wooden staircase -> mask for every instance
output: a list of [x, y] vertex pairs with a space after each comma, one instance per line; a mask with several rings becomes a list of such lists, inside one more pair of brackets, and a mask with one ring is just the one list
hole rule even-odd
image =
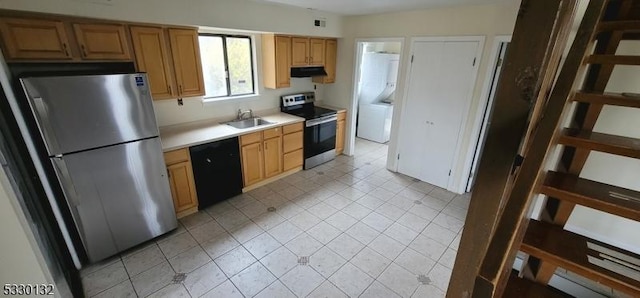
[[[591, 0], [574, 42], [546, 104], [512, 188], [478, 273], [473, 291], [473, 297], [556, 297], [565, 295], [546, 285], [559, 267], [631, 296], [640, 298], [640, 256], [624, 250], [563, 229], [575, 206], [579, 205], [640, 222], [640, 192], [579, 177], [591, 152], [596, 151], [640, 160], [640, 139], [595, 132], [594, 127], [605, 105], [636, 109], [640, 108], [640, 95], [629, 93], [604, 93], [616, 65], [640, 66], [640, 55], [616, 55], [617, 48], [622, 40], [640, 40], [640, 0]], [[547, 196], [539, 220], [530, 219], [529, 208], [540, 193]], [[564, 145], [556, 171], [545, 171], [545, 166], [558, 145]], [[528, 255], [518, 277], [511, 271], [518, 250]], [[569, 128], [560, 127], [573, 103], [577, 106]]]

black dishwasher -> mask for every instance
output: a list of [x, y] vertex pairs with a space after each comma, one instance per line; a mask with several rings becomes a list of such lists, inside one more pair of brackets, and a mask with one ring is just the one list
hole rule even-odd
[[243, 186], [241, 168], [241, 160], [239, 150], [239, 142], [237, 137], [196, 146], [190, 147], [191, 158], [199, 204], [199, 209], [201, 210], [216, 203], [241, 194]]

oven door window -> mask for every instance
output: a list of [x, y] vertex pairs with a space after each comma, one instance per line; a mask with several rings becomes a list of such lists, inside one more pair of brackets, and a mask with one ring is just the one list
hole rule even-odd
[[304, 153], [305, 159], [331, 150], [335, 149], [336, 139], [336, 129], [337, 121], [332, 121], [305, 128], [304, 137]]

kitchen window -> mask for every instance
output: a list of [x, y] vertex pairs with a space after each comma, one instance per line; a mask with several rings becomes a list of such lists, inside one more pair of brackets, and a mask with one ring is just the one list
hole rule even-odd
[[205, 96], [205, 101], [210, 101], [257, 94], [254, 79], [253, 43], [250, 36], [216, 34], [200, 33], [199, 39], [203, 68], [203, 73], [206, 93]]

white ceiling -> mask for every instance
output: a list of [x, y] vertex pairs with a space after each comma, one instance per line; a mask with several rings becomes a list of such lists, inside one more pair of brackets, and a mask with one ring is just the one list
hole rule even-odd
[[254, 0], [259, 1], [276, 3], [312, 9], [334, 13], [342, 15], [361, 15], [412, 10], [417, 9], [425, 9], [437, 7], [463, 5], [495, 4], [498, 3], [513, 3], [520, 0]]

